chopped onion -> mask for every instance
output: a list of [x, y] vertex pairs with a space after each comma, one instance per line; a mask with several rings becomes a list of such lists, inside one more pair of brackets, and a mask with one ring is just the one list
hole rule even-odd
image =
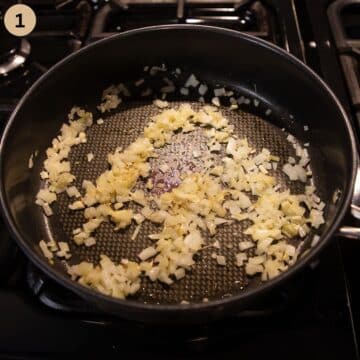
[[133, 217], [137, 224], [141, 224], [145, 219], [143, 215], [139, 213], [138, 214], [134, 214]]
[[39, 243], [39, 246], [41, 250], [42, 251], [44, 256], [52, 263], [53, 255], [53, 253], [49, 250], [47, 245], [45, 241], [43, 240], [42, 239]]
[[220, 244], [218, 240], [217, 240], [211, 245], [215, 248], [220, 249]]
[[88, 153], [87, 156], [87, 161], [90, 162], [94, 159], [94, 154], [92, 153]]
[[333, 194], [332, 199], [333, 204], [336, 204], [341, 194], [341, 190], [340, 189], [336, 189]]
[[236, 261], [236, 266], [240, 267], [244, 265], [244, 263], [247, 259], [247, 254], [245, 253], [239, 253], [235, 255]]
[[217, 89], [214, 89], [214, 96], [217, 97], [224, 96], [226, 92], [225, 89], [226, 88], [221, 88]]
[[245, 266], [245, 271], [247, 275], [252, 276], [256, 274], [257, 273], [262, 273], [264, 269], [262, 265], [258, 264], [254, 264], [248, 263]]
[[138, 256], [142, 261], [144, 261], [156, 255], [157, 254], [157, 250], [153, 247], [148, 247], [141, 251]]
[[197, 79], [194, 74], [191, 74], [187, 80], [184, 86], [187, 87], [197, 87], [199, 85], [199, 81]]
[[74, 210], [84, 209], [85, 207], [84, 203], [81, 201], [79, 200], [69, 205], [69, 209]]
[[49, 178], [49, 176], [48, 172], [44, 171], [41, 171], [40, 174], [41, 179], [43, 179], [44, 180]]
[[211, 101], [212, 103], [213, 104], [218, 107], [220, 107], [220, 101], [218, 97], [213, 97]]
[[208, 88], [205, 84], [201, 84], [198, 89], [199, 95], [204, 96], [208, 89]]
[[71, 257], [70, 250], [68, 243], [64, 242], [60, 242], [58, 244], [60, 249], [56, 254], [58, 257], [62, 257], [66, 259], [69, 259]]
[[76, 187], [77, 186], [71, 186], [66, 189], [66, 192], [69, 197], [75, 197], [77, 198], [81, 197], [81, 194]]
[[216, 258], [216, 260], [218, 264], [218, 265], [225, 266], [226, 264], [226, 260], [225, 256], [219, 255]]
[[319, 242], [320, 240], [320, 236], [316, 235], [314, 235], [314, 236], [311, 243], [311, 247], [315, 247]]
[[161, 101], [163, 100], [155, 99], [157, 100], [153, 100], [155, 101], [153, 102], [155, 106], [158, 106], [156, 107], [163, 109], [161, 108], [165, 108], [169, 106], [169, 103], [166, 101]]
[[131, 240], [135, 240], [139, 233], [141, 226], [141, 224], [137, 225], [131, 237]]
[[167, 70], [164, 64], [163, 63], [161, 67], [157, 66], [153, 66], [150, 68], [150, 72], [149, 72], [151, 76], [153, 76], [157, 74], [159, 72], [165, 72]]
[[256, 245], [253, 242], [249, 241], [243, 241], [239, 243], [239, 249], [242, 251], [244, 251], [254, 247]]
[[43, 207], [44, 212], [46, 216], [49, 216], [53, 215], [53, 212], [51, 208], [48, 203], [44, 203], [42, 207]]
[[185, 278], [185, 270], [182, 268], [177, 269], [174, 273], [174, 274], [177, 280], [179, 280], [183, 278], [184, 276]]
[[180, 89], [180, 93], [185, 96], [187, 96], [189, 93], [189, 89], [188, 88], [184, 88], [184, 87]]
[[33, 159], [34, 155], [32, 154], [31, 154], [28, 161], [28, 167], [29, 169], [33, 168], [34, 164]]

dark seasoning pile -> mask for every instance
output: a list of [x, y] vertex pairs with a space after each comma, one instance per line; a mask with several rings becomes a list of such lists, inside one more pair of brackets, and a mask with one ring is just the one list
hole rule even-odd
[[204, 169], [204, 165], [210, 160], [219, 160], [219, 156], [210, 153], [206, 145], [208, 141], [201, 130], [197, 130], [186, 134], [181, 133], [175, 134], [172, 138], [172, 142], [157, 150], [158, 157], [150, 159], [151, 171], [150, 178], [153, 184], [153, 188], [149, 191], [153, 194], [158, 195], [162, 193], [170, 191], [181, 183], [181, 175], [190, 172], [200, 172]]
[[[159, 98], [163, 101], [170, 100], [171, 108], [189, 100], [194, 110], [198, 109], [206, 102], [218, 106], [221, 98], [221, 112], [235, 126], [234, 133], [240, 138], [248, 138], [250, 146], [260, 150], [265, 146], [274, 155], [282, 154], [277, 169], [282, 168], [289, 156], [295, 158], [295, 151], [289, 142], [287, 133], [256, 114], [262, 113], [265, 118], [277, 115], [258, 99], [251, 99], [244, 95], [236, 96], [232, 91], [228, 91], [219, 86], [215, 93], [191, 75], [183, 73], [179, 68], [169, 72], [163, 64], [157, 67], [144, 67], [144, 77], [130, 84], [124, 84], [129, 91], [125, 96], [137, 100], [121, 103], [119, 112], [113, 111], [106, 117], [101, 125], [94, 125], [87, 130], [87, 142], [72, 149], [69, 158], [77, 176], [74, 184], [79, 190], [83, 180], [95, 181], [99, 174], [107, 169], [106, 156], [119, 146], [126, 147], [135, 140], [142, 131], [150, 117], [158, 113], [160, 109], [149, 103], [149, 98]], [[243, 232], [250, 224], [249, 220], [220, 226], [214, 237], [208, 238], [203, 249], [194, 256], [196, 263], [185, 277], [169, 286], [158, 281], [153, 282], [146, 278], [142, 280], [141, 289], [133, 298], [146, 303], [175, 303], [199, 302], [229, 296], [240, 291], [249, 286], [255, 286], [261, 281], [259, 277], [247, 277], [243, 267], [234, 266], [233, 261], [240, 240], [250, 240]], [[153, 185], [152, 189], [147, 189], [145, 181], [138, 185], [146, 192], [157, 195], [171, 190], [181, 184], [181, 175], [188, 171], [199, 172], [210, 158], [220, 163], [222, 153], [215, 155], [207, 150], [207, 140], [201, 129], [190, 133], [177, 133], [172, 138], [172, 142], [157, 150], [158, 157], [150, 159], [151, 170], [150, 177]], [[115, 233], [113, 227], [109, 222], [104, 222], [96, 232], [97, 244], [91, 247], [78, 246], [69, 240], [70, 251], [73, 256], [69, 263], [77, 263], [82, 260], [98, 263], [100, 254], [108, 254], [116, 264], [125, 258], [136, 259], [141, 250], [153, 244], [147, 235], [159, 231], [159, 226], [147, 221], [142, 224], [141, 230], [135, 241], [128, 240], [136, 226], [133, 222], [128, 228]], [[62, 227], [67, 238], [72, 238], [72, 231], [83, 222], [83, 211], [72, 211], [68, 208], [69, 200], [66, 194], [61, 194], [53, 207], [55, 215], [49, 218], [50, 227]], [[282, 171], [272, 169], [268, 172], [276, 178], [282, 188], [289, 188], [293, 194], [304, 193], [305, 183], [291, 181]], [[219, 266], [213, 258], [215, 253], [223, 255], [228, 259], [226, 266]], [[304, 242], [303, 251], [309, 248], [313, 234], [312, 230]], [[90, 153], [94, 153], [94, 159], [89, 163], [86, 156]], [[185, 83], [183, 79], [188, 79], [185, 87], [178, 86]], [[161, 93], [154, 93], [154, 88], [159, 88]], [[248, 249], [248, 254], [254, 253], [254, 249]], [[293, 241], [299, 245], [299, 237]]]

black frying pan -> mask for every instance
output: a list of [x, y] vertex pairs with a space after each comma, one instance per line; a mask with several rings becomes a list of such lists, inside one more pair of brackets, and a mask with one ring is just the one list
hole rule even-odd
[[[336, 97], [319, 77], [298, 60], [284, 51], [262, 40], [233, 31], [203, 26], [178, 25], [147, 28], [127, 32], [95, 43], [64, 59], [44, 75], [24, 96], [10, 118], [1, 141], [0, 165], [1, 171], [1, 204], [5, 218], [14, 237], [28, 257], [49, 276], [103, 310], [126, 318], [144, 321], [194, 321], [209, 320], [229, 312], [235, 307], [244, 306], [275, 286], [283, 282], [311, 261], [323, 248], [339, 226], [350, 202], [354, 181], [356, 165], [355, 141], [351, 125]], [[231, 266], [219, 270], [205, 251], [190, 274], [168, 289], [158, 283], [144, 282], [144, 287], [135, 298], [120, 300], [103, 295], [71, 281], [60, 262], [50, 266], [39, 249], [38, 240], [53, 238], [59, 241], [69, 241], [73, 254], [74, 262], [86, 259], [97, 261], [100, 253], [108, 253], [116, 262], [124, 256], [132, 258], [143, 248], [150, 245], [145, 233], [151, 228], [143, 228], [143, 233], [135, 243], [126, 242], [129, 233], [114, 233], [105, 227], [96, 235], [100, 244], [91, 248], [76, 247], [70, 239], [71, 230], [81, 223], [81, 217], [68, 211], [66, 196], [57, 203], [54, 216], [46, 218], [39, 207], [34, 204], [35, 195], [41, 185], [39, 174], [46, 149], [57, 134], [70, 108], [75, 104], [87, 107], [95, 113], [103, 89], [113, 83], [123, 82], [132, 83], [143, 76], [143, 66], [163, 64], [169, 69], [181, 68], [183, 78], [194, 72], [200, 80], [210, 86], [223, 85], [247, 99], [237, 112], [221, 109], [234, 125], [238, 135], [247, 137], [255, 148], [266, 147], [285, 158], [294, 151], [286, 140], [287, 132], [293, 134], [303, 143], [308, 142], [314, 180], [321, 198], [326, 202], [326, 222], [320, 230], [321, 239], [317, 246], [311, 249], [295, 265], [275, 279], [264, 283], [247, 279], [241, 269]], [[151, 104], [151, 98], [143, 98], [135, 95], [115, 112], [110, 114], [102, 128], [91, 128], [88, 133], [89, 142], [72, 150], [71, 159], [80, 161], [77, 167], [77, 181], [87, 178], [93, 180], [105, 167], [105, 155], [120, 145], [127, 145], [136, 138], [150, 115], [158, 111]], [[198, 95], [193, 92], [185, 99], [178, 91], [167, 98], [175, 103], [191, 100], [196, 108]], [[240, 240], [228, 232], [220, 235], [223, 243], [236, 244]], [[33, 169], [28, 169], [28, 158], [36, 150], [40, 151]], [[89, 166], [83, 158], [90, 151], [95, 153], [97, 159]], [[336, 204], [332, 203], [333, 194], [339, 188], [341, 195]], [[155, 90], [158, 85], [155, 78], [147, 79]], [[287, 184], [295, 191], [301, 190], [297, 184]], [[190, 305], [180, 305], [181, 300], [191, 301]], [[211, 300], [207, 303], [202, 303], [203, 296]], [[304, 125], [309, 125], [310, 131], [304, 132]]]

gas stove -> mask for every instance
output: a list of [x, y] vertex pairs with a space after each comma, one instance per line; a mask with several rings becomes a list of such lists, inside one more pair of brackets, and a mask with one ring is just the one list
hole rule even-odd
[[[105, 315], [73, 294], [53, 282], [31, 264], [17, 247], [0, 219], [0, 357], [15, 358], [55, 358], [74, 353], [92, 357], [139, 356], [176, 359], [220, 356], [224, 358], [250, 357], [256, 359], [273, 354], [299, 359], [321, 357], [329, 359], [360, 359], [357, 346], [360, 328], [360, 287], [357, 282], [357, 261], [358, 243], [336, 237], [316, 262], [289, 282], [253, 306], [216, 323], [192, 326], [163, 327], [131, 322]], [[13, 108], [32, 83], [56, 62], [85, 45], [116, 33], [144, 26], [179, 23], [212, 25], [229, 28], [263, 38], [289, 51], [316, 71], [333, 89], [358, 128], [360, 117], [358, 62], [360, 30], [360, 2], [352, 0], [264, 0], [260, 1], [140, 0], [29, 0], [25, 2], [35, 10], [38, 20], [35, 30], [26, 38], [14, 38], [0, 28], [0, 130], [4, 126]], [[0, 15], [14, 2], [2, 1], [0, 7]], [[357, 224], [349, 213], [347, 221], [353, 225]]]

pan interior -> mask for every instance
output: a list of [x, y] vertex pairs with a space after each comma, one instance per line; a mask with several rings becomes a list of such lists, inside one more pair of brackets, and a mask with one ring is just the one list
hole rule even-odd
[[[199, 252], [192, 270], [182, 279], [169, 286], [143, 278], [141, 290], [129, 301], [137, 301], [151, 303], [174, 304], [185, 300], [191, 302], [200, 302], [205, 298], [211, 300], [233, 295], [254, 286], [259, 286], [260, 280], [256, 277], [250, 279], [245, 276], [244, 269], [235, 266], [235, 254], [239, 252], [238, 242], [249, 239], [242, 231], [248, 226], [248, 222], [237, 222], [231, 225], [219, 227], [215, 236], [206, 238], [208, 245], [218, 240], [221, 246], [220, 250], [209, 247]], [[107, 167], [107, 154], [112, 152], [119, 146], [125, 147], [136, 139], [152, 116], [162, 111], [149, 102], [130, 102], [122, 105], [117, 112], [104, 117], [104, 124], [91, 126], [87, 132], [87, 143], [74, 147], [70, 155], [72, 172], [76, 177], [75, 185], [80, 189], [83, 180], [95, 180]], [[53, 207], [54, 215], [49, 218], [44, 217], [40, 207], [38, 217], [42, 223], [46, 222], [44, 238], [68, 242], [73, 256], [69, 263], [74, 264], [84, 260], [98, 263], [100, 254], [107, 254], [115, 263], [125, 258], [137, 261], [137, 253], [154, 243], [146, 235], [157, 232], [158, 227], [147, 221], [143, 223], [140, 232], [135, 241], [129, 240], [135, 228], [134, 224], [120, 232], [114, 232], [112, 224], [103, 223], [95, 234], [98, 243], [94, 247], [77, 246], [71, 239], [73, 230], [81, 226], [84, 220], [82, 211], [72, 211], [68, 209], [69, 199], [66, 194], [61, 194]], [[282, 187], [290, 188], [293, 193], [300, 193], [304, 191], [304, 184], [297, 182], [290, 182], [281, 169], [289, 156], [295, 156], [295, 151], [286, 138], [288, 134], [268, 121], [252, 113], [241, 110], [237, 111], [221, 108], [223, 113], [235, 127], [234, 133], [240, 138], [247, 138], [250, 145], [260, 151], [263, 147], [267, 148], [275, 155], [279, 155], [281, 159], [276, 170], [270, 170], [271, 175], [275, 176]], [[199, 139], [196, 135], [185, 139], [187, 150], [199, 146]], [[227, 258], [227, 266], [219, 266], [211, 256], [214, 252]], [[41, 185], [40, 180], [35, 180], [33, 191], [35, 195]], [[91, 162], [87, 161], [87, 153], [92, 153], [96, 156]], [[41, 166], [44, 154], [38, 157], [37, 166]], [[174, 108], [183, 102], [174, 101], [169, 104]], [[190, 104], [196, 109], [200, 108], [201, 104], [195, 102]], [[39, 176], [36, 170], [34, 176]]]

